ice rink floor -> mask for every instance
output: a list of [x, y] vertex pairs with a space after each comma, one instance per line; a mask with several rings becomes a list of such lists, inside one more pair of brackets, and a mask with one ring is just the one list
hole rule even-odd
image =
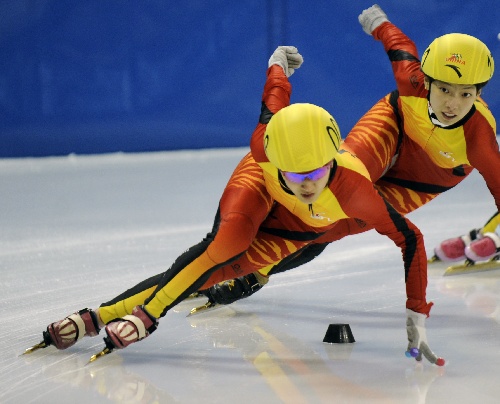
[[[163, 318], [157, 331], [150, 338], [86, 365], [90, 356], [103, 348], [102, 336], [84, 339], [64, 352], [49, 346], [30, 355], [19, 355], [28, 347], [39, 342], [46, 325], [84, 307], [96, 307], [149, 276], [165, 271], [182, 251], [201, 240], [210, 229], [219, 198], [227, 179], [246, 149], [219, 150], [0, 160], [0, 303], [0, 404], [11, 403], [347, 403], [498, 403], [500, 360], [500, 272], [492, 271], [469, 275], [443, 276], [444, 267], [429, 267], [428, 299], [435, 303], [426, 327], [430, 347], [447, 361], [443, 368], [406, 358], [405, 299], [404, 276], [400, 251], [389, 239], [372, 232], [346, 238], [329, 246], [321, 256], [303, 267], [272, 277], [268, 285], [250, 298], [212, 312], [187, 318], [190, 308], [204, 301], [183, 302]], [[424, 231], [428, 253], [442, 240], [481, 225], [495, 212], [494, 204], [481, 177], [475, 172], [464, 182], [409, 217]], [[329, 344], [322, 342], [329, 323], [350, 323], [356, 342], [351, 344]]]

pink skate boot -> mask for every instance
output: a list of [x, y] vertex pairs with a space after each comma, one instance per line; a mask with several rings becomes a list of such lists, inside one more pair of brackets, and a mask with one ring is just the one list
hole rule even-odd
[[122, 318], [114, 320], [106, 325], [105, 329], [108, 337], [104, 339], [107, 347], [111, 350], [114, 349], [122, 349], [133, 343], [141, 340], [147, 337], [157, 328], [158, 320], [151, 316], [146, 312], [144, 308], [140, 306], [136, 306], [133, 310], [131, 315], [127, 315]]
[[475, 229], [468, 232], [470, 233], [462, 236], [448, 239], [440, 243], [434, 250], [435, 257], [442, 261], [449, 262], [458, 261], [466, 259], [465, 252], [465, 248], [474, 240], [478, 239], [480, 236], [479, 229]]
[[485, 233], [481, 239], [471, 242], [470, 245], [465, 248], [465, 254], [468, 260], [475, 262], [480, 261], [484, 261], [488, 260], [492, 258], [500, 252], [500, 237], [495, 233]]

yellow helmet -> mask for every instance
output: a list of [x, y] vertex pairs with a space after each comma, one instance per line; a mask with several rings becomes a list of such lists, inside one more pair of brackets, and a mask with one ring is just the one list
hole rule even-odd
[[335, 120], [327, 111], [320, 107], [312, 104], [298, 103], [286, 107], [280, 110], [272, 117], [267, 126], [264, 141], [265, 152], [270, 162], [280, 170], [298, 173], [311, 171], [323, 166], [336, 157], [341, 140], [340, 131]]
[[484, 83], [492, 78], [494, 70], [494, 61], [491, 53], [485, 44], [475, 37], [459, 33], [450, 33], [437, 38], [428, 46], [422, 57], [421, 66], [422, 72], [433, 79], [453, 84], [466, 84], [470, 85]]

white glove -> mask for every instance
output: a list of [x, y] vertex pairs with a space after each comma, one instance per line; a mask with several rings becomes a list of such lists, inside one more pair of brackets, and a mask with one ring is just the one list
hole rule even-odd
[[303, 58], [301, 54], [299, 54], [297, 48], [293, 46], [279, 46], [274, 52], [271, 56], [268, 63], [268, 68], [275, 64], [282, 67], [287, 77], [290, 77], [294, 73], [295, 69], [299, 68], [303, 62]]
[[422, 355], [433, 364], [440, 366], [444, 366], [445, 360], [434, 354], [428, 346], [425, 325], [426, 316], [427, 315], [415, 312], [409, 309], [406, 309], [407, 316], [406, 327], [407, 325], [408, 345], [406, 353], [406, 357], [413, 357], [418, 361], [422, 361]]
[[389, 21], [386, 14], [383, 11], [377, 4], [376, 4], [364, 10], [358, 17], [358, 19], [365, 33], [371, 35], [374, 30], [383, 23]]

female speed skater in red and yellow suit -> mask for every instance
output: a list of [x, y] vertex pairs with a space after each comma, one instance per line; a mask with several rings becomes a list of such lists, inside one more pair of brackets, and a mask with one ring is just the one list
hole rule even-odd
[[404, 266], [407, 299], [406, 303], [408, 342], [408, 349], [420, 360], [423, 354], [431, 363], [444, 364], [429, 348], [425, 334], [425, 320], [433, 304], [426, 300], [427, 276], [427, 258], [422, 234], [413, 223], [395, 210], [375, 189], [368, 171], [359, 158], [348, 152], [339, 152], [340, 132], [334, 118], [323, 109], [311, 104], [290, 104], [291, 86], [287, 77], [299, 66], [296, 48], [280, 46], [270, 58], [259, 123], [252, 136], [249, 153], [234, 171], [222, 196], [211, 233], [202, 241], [179, 256], [166, 272], [149, 278], [102, 305], [97, 310], [84, 309], [48, 326], [43, 334], [44, 339], [36, 348], [52, 345], [60, 349], [69, 347], [82, 337], [96, 335], [104, 326], [106, 348], [94, 358], [144, 339], [155, 330], [161, 317], [192, 293], [238, 275], [245, 275], [271, 264], [276, 264], [319, 239], [333, 229], [340, 219], [355, 218], [390, 238], [401, 250]]

